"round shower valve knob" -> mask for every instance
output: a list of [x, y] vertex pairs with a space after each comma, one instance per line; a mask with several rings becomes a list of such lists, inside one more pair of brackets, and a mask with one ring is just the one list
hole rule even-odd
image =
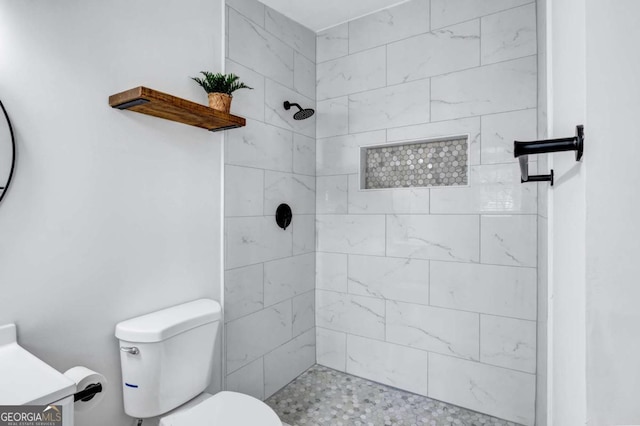
[[283, 203], [278, 206], [276, 212], [275, 219], [278, 226], [284, 230], [291, 224], [292, 220], [292, 211], [289, 205]]

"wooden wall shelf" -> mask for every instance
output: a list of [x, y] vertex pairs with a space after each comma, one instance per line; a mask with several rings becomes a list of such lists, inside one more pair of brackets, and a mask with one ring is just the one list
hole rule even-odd
[[109, 97], [109, 103], [111, 107], [123, 110], [125, 109], [202, 128], [212, 131], [220, 131], [246, 126], [246, 120], [241, 117], [221, 112], [200, 104], [141, 86], [113, 95]]

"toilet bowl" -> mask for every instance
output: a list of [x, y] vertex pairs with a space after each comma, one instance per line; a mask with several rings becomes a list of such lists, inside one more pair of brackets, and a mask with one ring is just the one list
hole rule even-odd
[[140, 419], [160, 417], [160, 426], [281, 426], [282, 424], [274, 411], [261, 401], [248, 395], [226, 391], [211, 395], [204, 392], [211, 382], [215, 345], [221, 314], [221, 307], [217, 302], [209, 299], [201, 299], [117, 323], [115, 334], [120, 344], [124, 409], [129, 416]]
[[250, 396], [234, 392], [224, 391], [214, 395], [206, 394], [196, 402], [192, 404], [186, 404], [182, 407], [161, 418], [159, 426], [182, 426], [205, 425], [238, 426], [282, 426], [282, 423], [273, 410], [261, 401]]

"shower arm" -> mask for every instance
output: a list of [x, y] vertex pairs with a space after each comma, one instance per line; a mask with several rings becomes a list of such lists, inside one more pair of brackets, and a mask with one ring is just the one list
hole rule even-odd
[[288, 101], [285, 101], [283, 105], [284, 105], [285, 110], [289, 110], [291, 107], [291, 106], [295, 106], [301, 111], [304, 109], [297, 103], [292, 103]]

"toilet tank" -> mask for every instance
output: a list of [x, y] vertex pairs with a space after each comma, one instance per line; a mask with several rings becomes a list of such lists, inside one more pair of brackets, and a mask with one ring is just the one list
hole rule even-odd
[[120, 343], [123, 395], [125, 412], [130, 416], [138, 418], [154, 417], [165, 413], [183, 404], [204, 391], [210, 383], [212, 373], [214, 349], [221, 312], [221, 308], [218, 302], [208, 299], [201, 299], [117, 323], [115, 334]]

